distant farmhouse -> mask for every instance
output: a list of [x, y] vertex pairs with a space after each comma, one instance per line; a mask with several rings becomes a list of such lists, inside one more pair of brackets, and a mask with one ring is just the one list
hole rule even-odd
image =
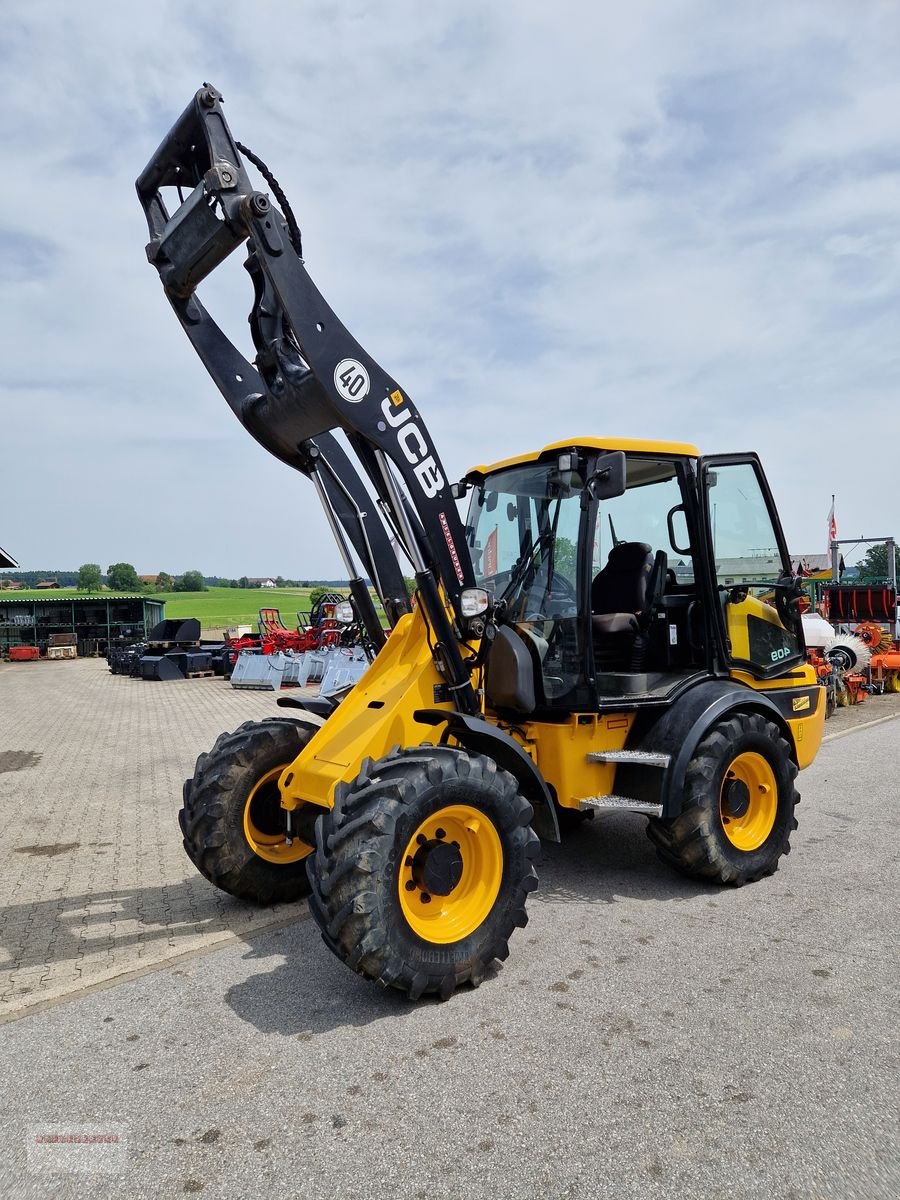
[[250, 586], [266, 588], [275, 588], [276, 586], [275, 581], [269, 577], [248, 577], [247, 581]]

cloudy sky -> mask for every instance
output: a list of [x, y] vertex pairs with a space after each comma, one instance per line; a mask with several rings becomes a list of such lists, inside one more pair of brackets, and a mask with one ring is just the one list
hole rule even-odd
[[234, 134], [269, 162], [294, 203], [312, 276], [346, 324], [416, 400], [454, 477], [470, 466], [574, 435], [646, 436], [696, 442], [706, 452], [756, 449], [763, 457], [794, 553], [824, 552], [831, 493], [836, 492], [839, 536], [900, 534], [900, 74], [900, 6], [893, 0], [607, 2], [362, 0], [146, 5], [34, 0], [6, 11], [1, 56], [5, 182], [0, 199], [3, 382], [0, 442], [0, 542], [28, 569], [131, 560], [138, 570], [322, 577], [341, 572], [309, 483], [266, 455], [236, 423], [182, 334], [143, 255], [147, 232], [132, 183], [167, 129], [205, 79], [219, 87]]

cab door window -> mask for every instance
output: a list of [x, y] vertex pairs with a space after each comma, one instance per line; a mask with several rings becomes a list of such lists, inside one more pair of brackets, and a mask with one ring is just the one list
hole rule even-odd
[[722, 599], [731, 664], [751, 668], [756, 674], [775, 674], [785, 665], [802, 657], [799, 640], [780, 610], [779, 586], [791, 573], [782, 534], [758, 464], [755, 460], [725, 462], [707, 459], [704, 472], [707, 513], [716, 580]]

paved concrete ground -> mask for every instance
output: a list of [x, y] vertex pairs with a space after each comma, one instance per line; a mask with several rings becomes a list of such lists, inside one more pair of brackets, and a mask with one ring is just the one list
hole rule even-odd
[[[49, 731], [36, 742], [8, 741], [9, 674], [0, 672], [5, 744], [44, 754], [40, 762], [0, 777], [7, 810], [11, 777], [20, 795], [35, 770], [54, 807], [49, 823], [30, 784], [28, 817], [16, 816], [8, 845], [80, 845], [51, 857], [26, 854], [37, 915], [58, 912], [69, 959], [83, 940], [115, 944], [121, 907], [152, 958], [231, 939], [138, 978], [28, 1014], [0, 1029], [7, 1084], [0, 1092], [0, 1193], [26, 1197], [172, 1197], [201, 1192], [217, 1197], [512, 1198], [726, 1197], [894, 1199], [900, 1192], [898, 1145], [896, 747], [900, 724], [892, 720], [831, 740], [803, 778], [796, 849], [777, 876], [742, 890], [714, 890], [673, 876], [655, 860], [639, 817], [613, 815], [546, 854], [528, 928], [513, 937], [511, 959], [478, 990], [416, 1006], [364, 983], [330, 956], [307, 918], [260, 933], [244, 908], [224, 900], [177, 862], [170, 824], [181, 775], [220, 728], [268, 710], [272, 696], [233, 693], [207, 681], [167, 686], [113, 679], [88, 662], [66, 680], [82, 701], [66, 700], [53, 676], [29, 676]], [[45, 874], [85, 849], [109, 822], [104, 796], [125, 795], [117, 834], [128, 848], [110, 857], [133, 876], [121, 893], [103, 856], [84, 860], [96, 890], [69, 895], [65, 877]], [[127, 820], [135, 796], [158, 810], [156, 846]], [[111, 772], [128, 745], [146, 766], [123, 788]], [[118, 1144], [47, 1145], [38, 1136], [118, 1135]], [[188, 913], [169, 921], [159, 891], [191, 897]], [[87, 702], [114, 728], [92, 732], [81, 710]], [[60, 824], [68, 805], [79, 812], [77, 837]], [[870, 719], [889, 714], [887, 699], [869, 702]], [[94, 917], [93, 897], [106, 892], [105, 916]], [[82, 730], [74, 745], [61, 752], [73, 724]], [[26, 718], [21, 692], [12, 719]]]
[[225, 729], [278, 712], [273, 692], [237, 691], [220, 678], [161, 683], [110, 675], [104, 660], [0, 664], [0, 972], [0, 1018], [23, 1008], [295, 916], [299, 906], [258, 910], [216, 892], [192, 867], [183, 852], [176, 820], [183, 780], [192, 773], [195, 758]]

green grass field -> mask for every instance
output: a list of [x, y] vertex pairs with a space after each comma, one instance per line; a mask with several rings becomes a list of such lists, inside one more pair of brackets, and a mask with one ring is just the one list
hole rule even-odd
[[[238, 589], [223, 587], [210, 587], [207, 591], [180, 593], [146, 593], [150, 598], [165, 602], [165, 617], [171, 619], [198, 618], [204, 631], [249, 623], [255, 630], [260, 607], [279, 608], [286, 626], [293, 629], [296, 625], [296, 612], [310, 609], [310, 588], [274, 589]], [[0, 603], [5, 599], [34, 599], [45, 601], [64, 599], [69, 596], [85, 594], [73, 589], [60, 588], [48, 590], [19, 590], [0, 593]], [[105, 590], [94, 594], [100, 599], [114, 598], [117, 593]]]
[[251, 624], [255, 630], [259, 612], [263, 607], [280, 609], [285, 625], [292, 629], [296, 624], [295, 612], [310, 609], [309, 597], [311, 589], [237, 589], [211, 586], [206, 592], [171, 593], [157, 594], [154, 599], [165, 600], [165, 616], [172, 619], [195, 617], [199, 619], [203, 629], [220, 628], [241, 624]]

